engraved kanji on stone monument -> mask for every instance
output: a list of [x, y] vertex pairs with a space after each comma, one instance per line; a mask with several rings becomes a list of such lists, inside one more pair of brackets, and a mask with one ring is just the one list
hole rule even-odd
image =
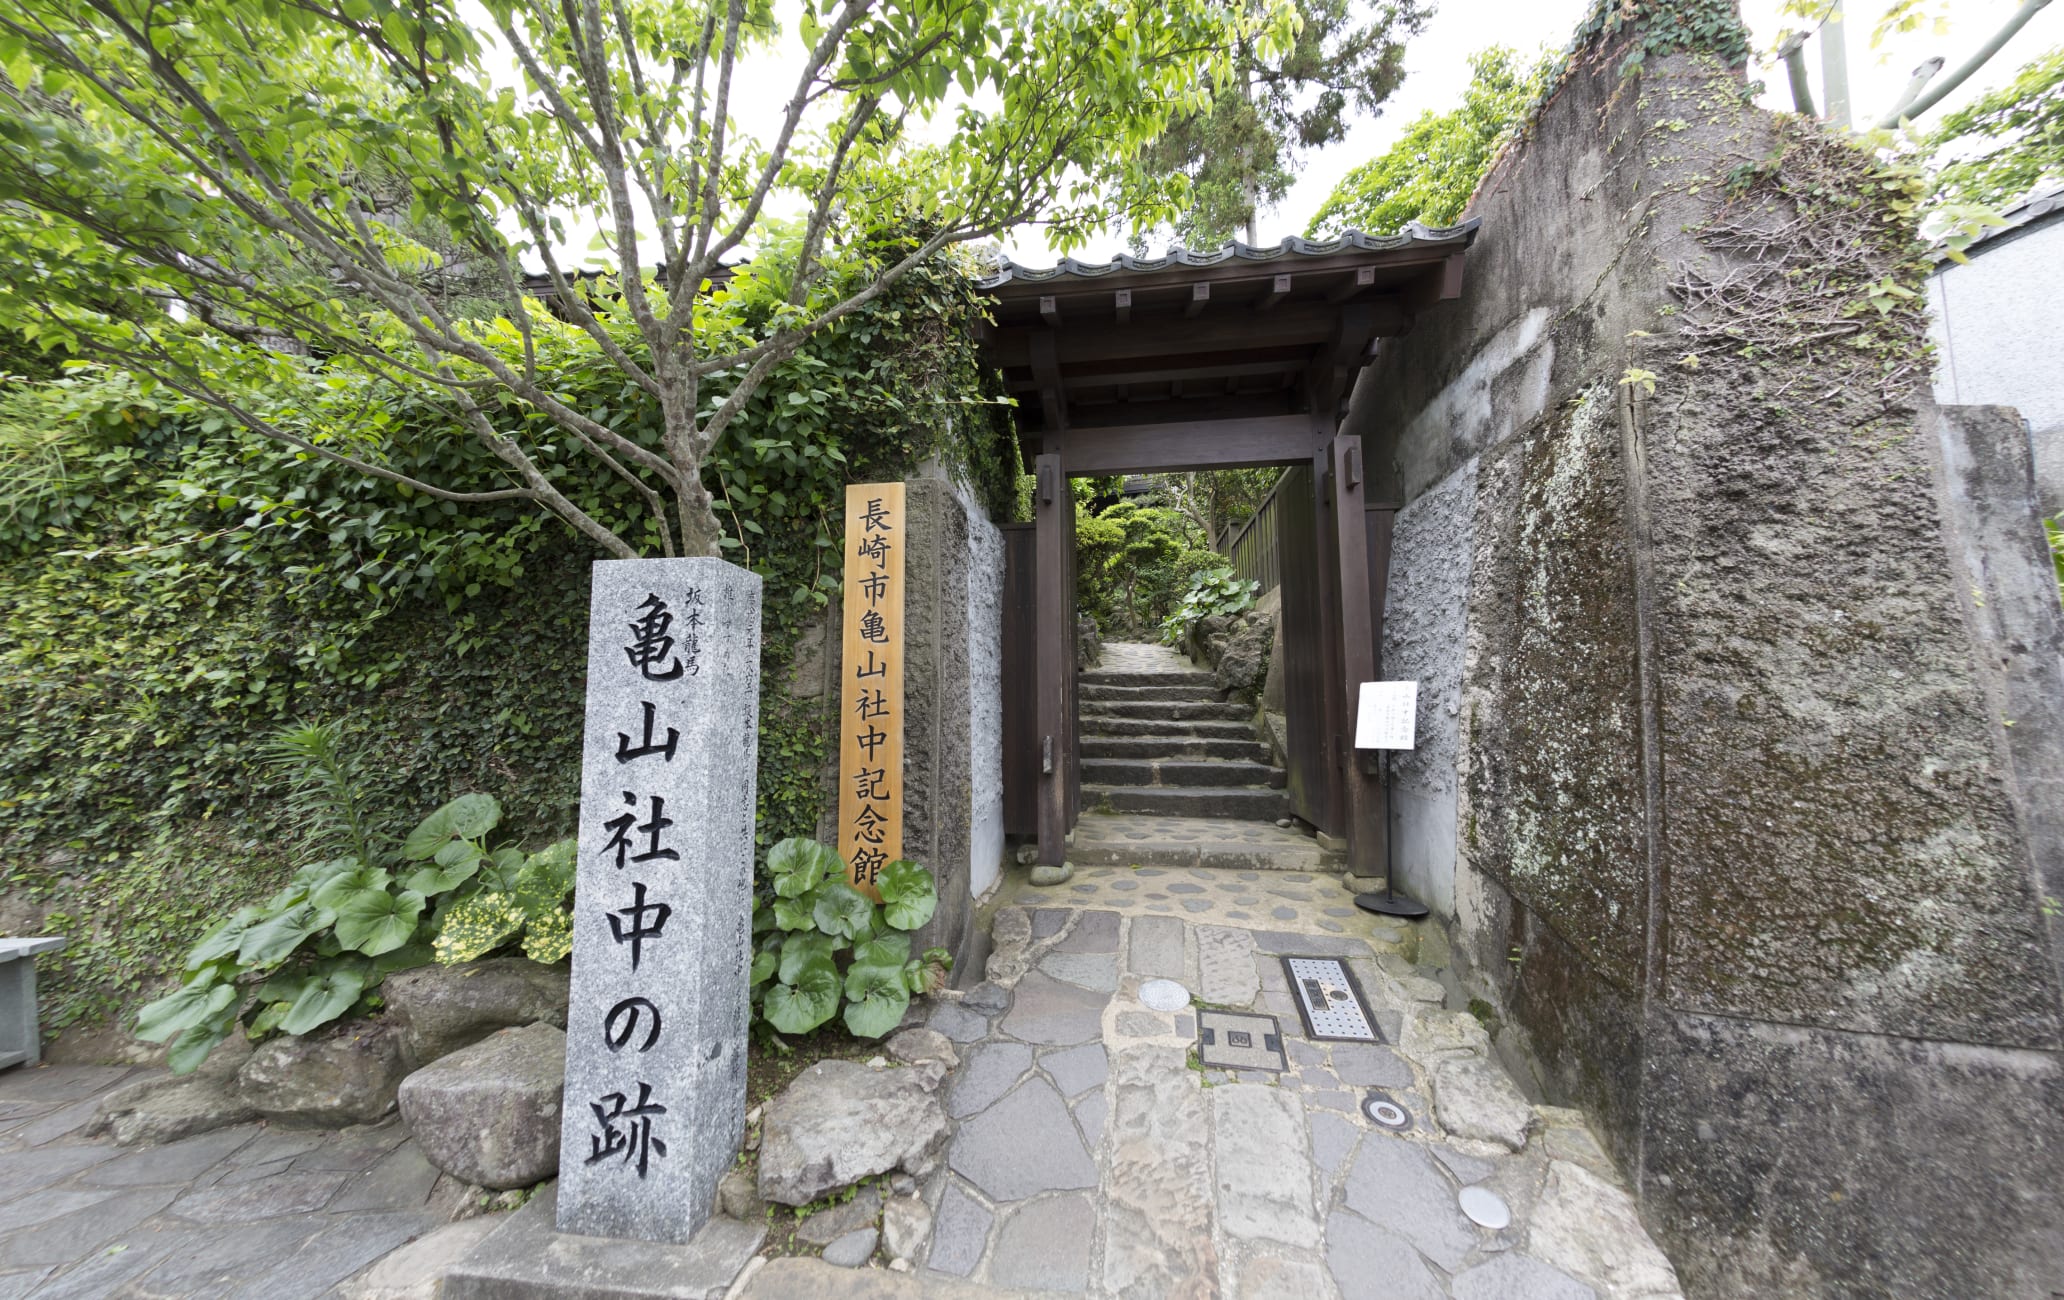
[[558, 1212], [560, 1231], [685, 1243], [713, 1211], [717, 1182], [732, 1163], [744, 1131], [748, 964], [753, 860], [761, 583], [758, 576], [715, 558], [601, 561], [594, 565], [571, 994], [568, 1016]]

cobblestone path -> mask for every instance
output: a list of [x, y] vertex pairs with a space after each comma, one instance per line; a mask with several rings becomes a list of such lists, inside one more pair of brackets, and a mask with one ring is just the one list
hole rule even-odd
[[[1358, 912], [1334, 875], [1302, 872], [1085, 866], [1068, 885], [1047, 891], [1012, 882], [994, 917], [989, 981], [937, 1009], [930, 1023], [963, 1046], [946, 1102], [956, 1122], [923, 1278], [1012, 1289], [1112, 1296], [1370, 1300], [1671, 1297], [1679, 1294], [1671, 1267], [1642, 1229], [1616, 1173], [1577, 1111], [1529, 1105], [1491, 1055], [1485, 1029], [1466, 1011], [1448, 1009], [1442, 985], [1412, 961], [1419, 937], [1398, 923]], [[1344, 957], [1366, 994], [1384, 1045], [1309, 1040], [1283, 980], [1283, 954]], [[1204, 1069], [1196, 1059], [1197, 1015], [1207, 1006], [1273, 1015], [1288, 1053], [1285, 1071]], [[1180, 981], [1199, 1001], [1178, 1013], [1152, 1010], [1140, 1000], [1141, 983], [1158, 977]], [[1360, 1107], [1373, 1088], [1410, 1116], [1405, 1131], [1382, 1129]]]

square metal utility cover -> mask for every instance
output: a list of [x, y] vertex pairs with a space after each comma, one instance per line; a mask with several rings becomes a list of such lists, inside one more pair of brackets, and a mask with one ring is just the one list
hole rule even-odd
[[1332, 958], [1284, 956], [1282, 960], [1288, 984], [1293, 993], [1309, 1038], [1316, 1040], [1353, 1041], [1379, 1043], [1383, 1041], [1355, 979], [1342, 960]]
[[1262, 1069], [1280, 1072], [1287, 1069], [1278, 1022], [1272, 1016], [1199, 1009], [1199, 1060], [1203, 1065], [1228, 1069]]

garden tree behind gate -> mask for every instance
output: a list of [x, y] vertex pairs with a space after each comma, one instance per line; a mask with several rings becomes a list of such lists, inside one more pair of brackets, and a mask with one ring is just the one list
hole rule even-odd
[[[21, 272], [0, 289], [0, 325], [71, 354], [113, 362], [224, 411], [243, 429], [432, 498], [470, 506], [520, 500], [563, 519], [611, 555], [716, 553], [720, 527], [702, 467], [776, 369], [814, 333], [864, 307], [937, 251], [1042, 218], [1062, 246], [1112, 221], [1169, 219], [1180, 184], [1141, 165], [1138, 154], [1174, 114], [1201, 111], [1233, 45], [1272, 55], [1291, 29], [1282, 3], [1237, 10], [1198, 0], [806, 0], [786, 48], [767, 3], [639, 0], [489, 0], [480, 31], [457, 3], [350, 0], [335, 9], [240, 0], [171, 9], [148, 0], [28, 0], [0, 14], [0, 252]], [[390, 464], [375, 439], [299, 433], [274, 403], [309, 380], [309, 355], [324, 357], [323, 383], [368, 397], [371, 385], [407, 381], [437, 393], [459, 434], [496, 458], [497, 482], [461, 488], [428, 468]], [[558, 391], [541, 359], [563, 331], [523, 289], [525, 265], [542, 265], [558, 313], [659, 412], [657, 444], [640, 443]], [[406, 182], [410, 222], [434, 222], [497, 294], [493, 321], [455, 319], [423, 282], [439, 256], [368, 201], [369, 182]], [[800, 47], [791, 97], [759, 136], [733, 117], [735, 82], [766, 74], [752, 56]], [[581, 474], [613, 474], [633, 495], [609, 513], [591, 510], [550, 463], [563, 444], [581, 448]], [[600, 276], [585, 281], [563, 251], [591, 212]], [[927, 142], [921, 124], [949, 116], [951, 133]]]

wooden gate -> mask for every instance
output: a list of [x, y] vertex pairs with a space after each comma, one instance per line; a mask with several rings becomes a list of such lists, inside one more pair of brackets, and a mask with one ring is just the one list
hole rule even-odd
[[1277, 547], [1280, 558], [1282, 638], [1284, 658], [1284, 697], [1288, 734], [1288, 793], [1294, 814], [1322, 830], [1337, 834], [1339, 822], [1325, 760], [1325, 716], [1327, 681], [1323, 611], [1325, 595], [1320, 566], [1316, 495], [1312, 466], [1300, 465], [1287, 469], [1276, 490]]
[[[1001, 656], [1004, 829], [1008, 835], [1037, 837], [1039, 794], [1045, 756], [1037, 702], [1039, 635], [1037, 596], [1037, 536], [1035, 523], [1001, 525], [1004, 547]], [[1078, 689], [1071, 656], [1065, 676], [1066, 699], [1062, 732], [1052, 749], [1064, 783], [1066, 828], [1074, 827], [1081, 808], [1081, 783], [1078, 753]], [[1075, 587], [1071, 528], [1067, 552], [1066, 590], [1072, 595]], [[1075, 638], [1072, 624], [1064, 636], [1069, 655], [1073, 655]]]

